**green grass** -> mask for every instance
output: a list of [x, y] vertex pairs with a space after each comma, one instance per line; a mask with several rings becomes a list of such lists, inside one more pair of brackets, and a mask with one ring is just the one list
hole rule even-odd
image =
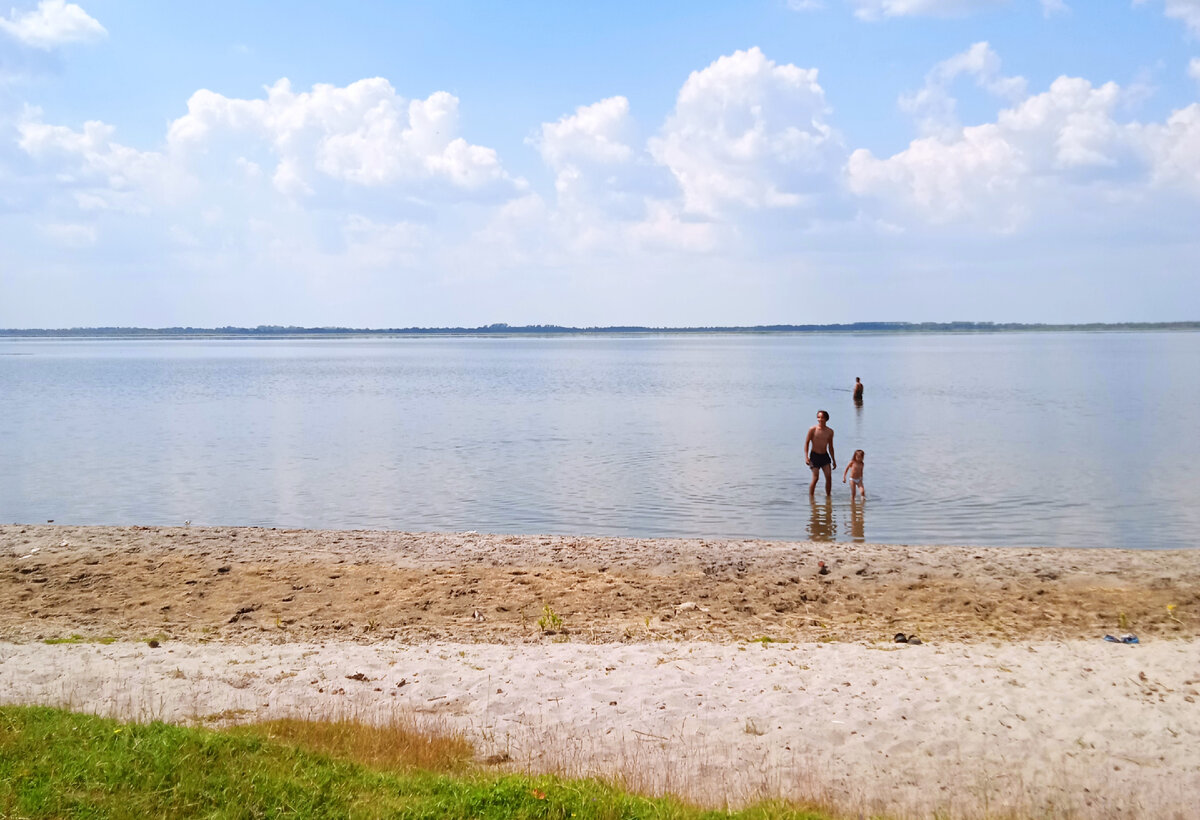
[[49, 645], [92, 643], [107, 645], [114, 643], [118, 639], [115, 637], [87, 637], [77, 634], [73, 634], [68, 637], [47, 638], [42, 642]]
[[[414, 746], [436, 745], [436, 749], [379, 756], [379, 746], [392, 744], [372, 734], [365, 742], [349, 742], [352, 723], [276, 723], [219, 731], [162, 724], [131, 724], [44, 707], [0, 707], [0, 817], [33, 818], [250, 818], [291, 817], [320, 818], [521, 818], [621, 820], [639, 818], [694, 820], [729, 816], [746, 820], [828, 820], [828, 815], [767, 803], [734, 813], [701, 811], [674, 800], [640, 797], [599, 781], [491, 774], [476, 769], [468, 760], [469, 747], [460, 739], [429, 739]], [[356, 762], [365, 755], [375, 766]]]

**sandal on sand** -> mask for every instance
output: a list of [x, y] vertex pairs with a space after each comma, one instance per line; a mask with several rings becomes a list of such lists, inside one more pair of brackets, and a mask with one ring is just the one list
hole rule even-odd
[[1103, 640], [1109, 642], [1127, 644], [1136, 644], [1140, 643], [1138, 637], [1130, 632], [1118, 638], [1111, 635], [1105, 635]]

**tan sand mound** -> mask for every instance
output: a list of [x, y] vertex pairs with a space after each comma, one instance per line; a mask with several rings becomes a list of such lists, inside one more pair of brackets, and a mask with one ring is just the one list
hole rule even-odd
[[547, 639], [537, 622], [550, 608], [572, 640], [615, 641], [670, 639], [882, 640], [902, 631], [931, 641], [1091, 637], [1132, 630], [1144, 636], [1180, 636], [1200, 633], [1200, 551], [966, 548], [668, 539], [319, 531], [230, 528], [0, 526], [0, 639], [54, 638], [77, 632], [135, 638], [156, 635], [262, 641], [336, 638], [509, 642]]

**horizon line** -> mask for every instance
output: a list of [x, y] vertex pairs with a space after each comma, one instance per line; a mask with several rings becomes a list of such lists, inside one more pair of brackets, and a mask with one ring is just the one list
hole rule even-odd
[[430, 334], [453, 335], [644, 333], [733, 333], [895, 331], [908, 332], [1094, 330], [1147, 330], [1200, 329], [1200, 319], [1162, 322], [1087, 322], [1083, 323], [963, 321], [935, 322], [890, 321], [816, 324], [707, 325], [679, 326], [617, 325], [580, 327], [549, 324], [519, 325], [496, 323], [474, 327], [448, 326], [373, 328], [334, 326], [273, 325], [204, 327], [184, 326], [143, 327], [137, 326], [78, 326], [67, 328], [0, 328], [0, 336], [85, 336], [223, 335], [228, 336], [314, 335], [407, 335]]

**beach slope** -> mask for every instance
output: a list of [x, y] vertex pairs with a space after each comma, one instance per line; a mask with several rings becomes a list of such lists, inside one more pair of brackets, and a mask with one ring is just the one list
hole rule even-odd
[[[499, 767], [617, 777], [639, 790], [674, 793], [716, 806], [776, 796], [824, 800], [845, 810], [915, 816], [1189, 817], [1200, 788], [1200, 551], [997, 549], [732, 541], [272, 530], [252, 528], [8, 526], [0, 527], [0, 702], [52, 704], [136, 719], [161, 719], [210, 725], [275, 716], [383, 718], [400, 710], [438, 728], [462, 731]], [[1136, 632], [1136, 646], [1102, 640]], [[896, 632], [922, 642], [894, 643]]]

